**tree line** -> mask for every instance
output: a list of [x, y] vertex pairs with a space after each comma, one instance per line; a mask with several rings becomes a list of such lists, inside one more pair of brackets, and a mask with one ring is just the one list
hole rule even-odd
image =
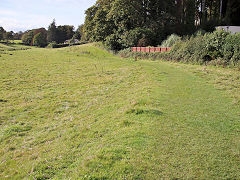
[[34, 29], [23, 32], [14, 33], [13, 31], [8, 32], [2, 27], [0, 27], [0, 40], [7, 40], [5, 41], [12, 40], [22, 40], [22, 43], [26, 45], [44, 47], [48, 44], [53, 42], [57, 44], [59, 44], [63, 43], [67, 40], [72, 39], [76, 39], [80, 40], [81, 38], [82, 30], [82, 26], [79, 26], [75, 32], [74, 30], [74, 26], [68, 25], [61, 25], [57, 26], [55, 20], [53, 20], [53, 22], [49, 25], [48, 29], [42, 28]]
[[23, 34], [23, 33], [24, 32], [20, 31], [16, 33], [15, 33], [12, 31], [7, 32], [3, 27], [0, 27], [0, 41], [3, 40], [9, 41], [10, 40], [14, 40], [12, 39], [16, 40], [20, 40]]
[[127, 47], [140, 45], [138, 46], [158, 45], [169, 35], [173, 33], [180, 35], [190, 35], [199, 29], [203, 29], [207, 31], [213, 31], [217, 25], [240, 25], [239, 19], [238, 19], [240, 11], [240, 0], [97, 0], [97, 2], [85, 12], [86, 16], [84, 25], [82, 38], [85, 40], [94, 41], [104, 41], [108, 48], [114, 50], [119, 50]]
[[133, 46], [138, 46], [159, 45], [169, 35], [174, 33], [181, 36], [186, 35], [190, 35], [200, 29], [210, 32], [214, 30], [217, 25], [240, 25], [240, 21], [238, 17], [240, 16], [240, 0], [97, 0], [95, 4], [86, 10], [86, 15], [84, 24], [78, 27], [76, 31], [74, 31], [74, 27], [69, 25], [57, 26], [55, 20], [50, 24], [47, 30], [44, 28], [29, 30], [25, 32], [20, 32], [16, 33], [12, 32], [7, 32], [0, 26], [0, 40], [18, 39], [22, 39], [24, 44], [39, 46], [43, 47], [52, 42], [61, 43], [69, 39], [77, 39], [85, 41], [103, 41], [108, 48], [114, 50], [118, 50]]
[[76, 35], [75, 37], [74, 35], [79, 33], [74, 31], [74, 26], [68, 25], [64, 25], [56, 26], [56, 23], [54, 19], [53, 21], [49, 26], [47, 31], [45, 28], [35, 29], [25, 32], [23, 36], [22, 37], [22, 42], [27, 45], [44, 47], [45, 46], [49, 43], [55, 42], [56, 43], [64, 43], [65, 41], [70, 39], [74, 37], [78, 38], [82, 38]]

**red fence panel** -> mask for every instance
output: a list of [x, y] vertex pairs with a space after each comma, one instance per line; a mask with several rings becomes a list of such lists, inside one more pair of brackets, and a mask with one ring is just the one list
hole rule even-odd
[[146, 47], [141, 47], [141, 52], [145, 52], [146, 51]]
[[150, 52], [155, 52], [155, 48], [154, 47], [150, 47]]
[[171, 49], [172, 48], [168, 48], [154, 47], [133, 47], [131, 48], [132, 52], [169, 52]]
[[155, 50], [155, 52], [161, 52], [161, 48], [160, 47], [156, 47]]
[[166, 52], [167, 49], [165, 48], [161, 48], [161, 52]]

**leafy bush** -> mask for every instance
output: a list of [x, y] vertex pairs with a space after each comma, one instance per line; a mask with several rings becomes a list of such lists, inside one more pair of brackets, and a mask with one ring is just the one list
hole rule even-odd
[[204, 63], [216, 65], [231, 65], [235, 66], [239, 64], [240, 60], [240, 34], [231, 34], [228, 32], [220, 30], [222, 31], [215, 31], [212, 33], [208, 33], [201, 35], [200, 33], [195, 36], [193, 36], [188, 39], [177, 42], [173, 47], [169, 56], [173, 59], [177, 60], [186, 61], [192, 62], [200, 64]]
[[22, 40], [23, 44], [27, 45], [31, 45], [33, 37], [34, 37], [34, 32], [32, 31], [30, 31], [26, 33], [22, 36]]
[[135, 29], [128, 31], [123, 34], [119, 32], [115, 32], [107, 37], [105, 41], [105, 45], [107, 48], [108, 49], [116, 51], [118, 51], [125, 48], [136, 46], [147, 46], [151, 44], [152, 40], [152, 33], [149, 29], [139, 28], [135, 28]]
[[222, 58], [224, 55], [223, 49], [225, 42], [226, 44], [226, 39], [230, 34], [230, 33], [223, 30], [219, 31], [215, 31], [212, 33], [208, 33], [205, 37], [206, 45], [208, 53], [209, 56], [213, 58], [211, 59]]
[[126, 58], [131, 56], [132, 52], [131, 53], [131, 48], [128, 48], [124, 49], [118, 52], [118, 55], [121, 57]]
[[120, 37], [121, 40], [120, 40], [123, 47], [126, 48], [140, 45], [141, 46], [147, 46], [151, 44], [152, 33], [149, 29], [141, 28], [136, 28], [134, 29], [129, 31], [125, 33], [121, 36]]
[[[162, 53], [149, 53], [133, 52], [129, 49], [120, 51], [119, 54], [122, 57], [132, 57], [158, 59], [162, 59], [178, 61], [189, 62], [199, 64], [209, 64], [214, 65], [229, 66], [240, 67], [240, 33], [232, 34], [228, 32], [220, 30], [222, 31], [215, 31], [212, 33], [205, 33], [204, 35], [201, 33], [197, 33], [190, 37], [186, 37], [181, 40], [176, 41], [173, 46], [170, 52]], [[167, 45], [167, 40], [162, 44], [166, 43]], [[170, 37], [167, 39], [171, 39]]]
[[161, 47], [172, 47], [176, 42], [181, 40], [181, 37], [175, 34], [173, 34], [169, 36], [168, 35], [167, 39], [162, 42]]
[[228, 64], [230, 64], [234, 66], [239, 65], [240, 65], [240, 33], [235, 33], [237, 34], [230, 34], [227, 36], [224, 44], [223, 47], [224, 60], [228, 62]]
[[41, 32], [40, 32], [34, 36], [33, 41], [33, 45], [36, 46], [41, 47], [45, 47], [47, 44], [47, 37]]
[[120, 39], [117, 34], [112, 34], [106, 38], [105, 45], [107, 49], [112, 50], [118, 50], [122, 49], [122, 46], [120, 42]]
[[54, 41], [50, 43], [49, 43], [47, 47], [50, 48], [56, 48], [57, 47], [57, 43]]

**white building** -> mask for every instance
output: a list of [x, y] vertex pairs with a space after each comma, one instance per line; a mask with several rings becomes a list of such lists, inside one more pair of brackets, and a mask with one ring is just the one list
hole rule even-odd
[[240, 26], [219, 26], [215, 28], [218, 30], [225, 29], [223, 30], [228, 31], [234, 34], [235, 33], [240, 33]]

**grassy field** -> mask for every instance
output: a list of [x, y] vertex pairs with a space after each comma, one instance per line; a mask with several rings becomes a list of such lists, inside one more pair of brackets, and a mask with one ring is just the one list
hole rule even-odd
[[35, 48], [23, 51], [8, 51], [0, 56], [0, 179], [123, 179], [240, 179], [240, 72], [233, 70], [156, 61], [136, 61], [129, 59], [122, 59], [96, 47], [92, 44], [58, 49], [45, 49]]
[[[9, 45], [2, 43], [0, 43], [0, 55], [2, 54], [6, 54], [6, 51], [12, 51], [25, 50], [33, 48], [33, 47], [23, 45], [17, 44], [7, 44]], [[17, 41], [16, 39], [15, 41]]]
[[[11, 43], [19, 44], [22, 43], [22, 40], [9, 40], [10, 44]], [[0, 43], [5, 42], [6, 44], [6, 41], [4, 40], [0, 40]]]

